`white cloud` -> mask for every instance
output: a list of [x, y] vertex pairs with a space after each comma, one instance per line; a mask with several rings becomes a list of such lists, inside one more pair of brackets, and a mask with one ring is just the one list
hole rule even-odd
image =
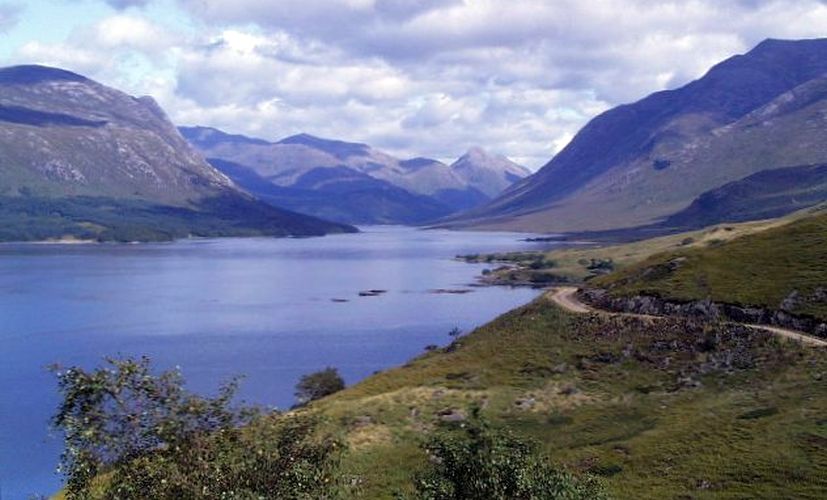
[[178, 41], [176, 36], [145, 18], [135, 15], [120, 14], [108, 17], [93, 26], [90, 34], [95, 45], [104, 48], [125, 48], [148, 52], [157, 52], [172, 46]]
[[[181, 37], [149, 17], [146, 10], [118, 13], [75, 32], [65, 44], [30, 43], [19, 49], [20, 57], [46, 62], [56, 62], [135, 93], [153, 93], [178, 123], [216, 126], [230, 131], [276, 138], [301, 131], [338, 138], [367, 142], [399, 154], [431, 156], [449, 160], [476, 143], [539, 167], [566, 144], [583, 123], [608, 107], [641, 98], [652, 91], [676, 87], [702, 75], [713, 63], [747, 50], [765, 37], [798, 38], [827, 34], [827, 6], [819, 0], [690, 0], [686, 2], [638, 0], [288, 0], [177, 0], [197, 32]], [[150, 3], [145, 1], [110, 0], [119, 8]]]

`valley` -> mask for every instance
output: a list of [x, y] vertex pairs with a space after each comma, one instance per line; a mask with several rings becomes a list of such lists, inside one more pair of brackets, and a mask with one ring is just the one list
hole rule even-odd
[[[103, 44], [117, 56], [93, 63], [82, 50], [31, 43], [0, 72], [0, 497], [106, 498], [512, 500], [786, 498], [822, 500], [827, 490], [827, 39], [753, 39], [762, 28], [702, 46], [688, 34], [659, 67], [632, 51], [580, 52], [597, 41], [583, 33], [559, 48], [549, 40], [568, 30], [537, 23], [518, 58], [506, 49], [520, 33], [509, 25], [524, 10], [545, 16], [545, 7], [518, 3], [489, 19], [460, 16], [473, 3], [403, 2], [332, 3], [309, 13], [291, 4], [291, 18], [270, 4], [248, 23], [226, 3], [89, 2], [115, 17], [74, 30], [69, 39]], [[28, 7], [0, 6], [0, 33], [30, 23]], [[660, 45], [677, 24], [705, 26], [708, 21], [683, 20], [641, 35], [630, 45]], [[164, 16], [188, 35], [164, 36], [162, 28], [139, 21], [147, 11]], [[53, 52], [59, 63], [67, 55], [97, 80], [51, 63]], [[617, 30], [592, 30], [608, 38], [638, 28], [620, 15]], [[539, 57], [576, 70], [558, 73], [538, 64]], [[310, 27], [328, 8], [342, 17]], [[645, 19], [682, 8], [647, 9]], [[159, 100], [120, 89], [150, 90]]]

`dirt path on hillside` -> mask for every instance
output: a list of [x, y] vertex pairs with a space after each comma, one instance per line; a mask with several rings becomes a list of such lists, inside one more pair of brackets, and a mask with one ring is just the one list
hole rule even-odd
[[[592, 312], [600, 314], [613, 315], [620, 315], [641, 318], [651, 320], [658, 319], [658, 316], [646, 315], [630, 313], [619, 313], [596, 309], [582, 302], [577, 298], [576, 293], [578, 289], [575, 287], [558, 287], [547, 292], [546, 297], [553, 302], [562, 308], [572, 313], [583, 314]], [[764, 330], [783, 337], [799, 341], [805, 344], [822, 347], [827, 347], [827, 341], [797, 331], [766, 325], [741, 324], [744, 326], [753, 329]]]

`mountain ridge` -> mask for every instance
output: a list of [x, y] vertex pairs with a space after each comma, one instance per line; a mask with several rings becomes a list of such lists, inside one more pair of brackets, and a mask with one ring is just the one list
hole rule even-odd
[[[715, 169], [705, 162], [722, 160], [712, 156], [695, 161], [716, 177], [716, 186], [699, 182], [704, 178], [689, 167], [692, 141], [706, 141], [719, 149], [715, 154], [722, 158], [728, 145], [719, 139], [729, 131], [727, 127], [752, 118], [750, 114], [808, 83], [817, 82], [827, 73], [827, 38], [801, 41], [766, 40], [745, 54], [732, 57], [712, 67], [704, 76], [677, 89], [656, 92], [636, 102], [615, 107], [592, 119], [561, 152], [530, 178], [519, 182], [489, 204], [445, 221], [449, 227], [469, 227], [560, 232], [613, 229], [651, 224], [685, 207], [703, 192], [764, 169], [779, 168], [827, 160], [819, 147], [808, 156], [800, 152], [789, 159], [776, 157], [773, 164], [761, 164], [759, 157], [743, 151], [731, 151], [730, 162], [744, 164]], [[805, 125], [804, 108], [815, 110], [821, 99], [801, 101], [798, 127]], [[742, 122], [741, 138], [751, 138], [749, 128]], [[825, 138], [820, 132], [810, 132], [810, 137]], [[666, 179], [678, 184], [671, 188], [666, 187]]]
[[[351, 223], [393, 223], [420, 224], [436, 220], [461, 210], [472, 208], [488, 200], [518, 178], [529, 174], [527, 170], [501, 156], [489, 156], [480, 149], [474, 157], [480, 163], [465, 165], [448, 165], [437, 160], [423, 157], [400, 159], [364, 144], [323, 138], [303, 133], [275, 141], [267, 141], [229, 134], [216, 129], [197, 127], [179, 127], [183, 135], [218, 167], [233, 165], [231, 175], [243, 175], [235, 181], [250, 182], [254, 178], [237, 167], [242, 166], [281, 189], [263, 189], [259, 182], [245, 188], [268, 192], [267, 200], [272, 204], [317, 215], [333, 216], [335, 220]], [[338, 197], [338, 213], [332, 200], [325, 200], [309, 193], [314, 190], [342, 194], [347, 191], [347, 200]], [[361, 205], [359, 196], [365, 196], [381, 214], [373, 217]], [[358, 174], [375, 179], [374, 190], [367, 189], [366, 182], [353, 183]], [[308, 187], [307, 180], [322, 178], [327, 181]], [[308, 196], [308, 200], [301, 200], [302, 193]]]
[[230, 179], [207, 163], [180, 134], [152, 97], [134, 97], [69, 71], [38, 65], [24, 65], [0, 69], [0, 148], [4, 153], [0, 161], [0, 216], [5, 226], [2, 232], [3, 240], [23, 240], [71, 237], [85, 239], [152, 240], [196, 236], [261, 235], [320, 235], [329, 232], [352, 231], [350, 227], [280, 210], [260, 202], [238, 188]]

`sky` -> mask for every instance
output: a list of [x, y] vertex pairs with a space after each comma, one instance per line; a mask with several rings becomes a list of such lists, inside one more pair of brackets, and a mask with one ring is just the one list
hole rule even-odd
[[273, 140], [301, 132], [369, 144], [401, 157], [427, 156], [450, 162], [474, 145], [507, 156], [533, 169], [543, 166], [590, 119], [613, 106], [637, 100], [654, 91], [675, 88], [703, 75], [714, 63], [746, 51], [765, 38], [810, 38], [827, 36], [827, 0], [689, 0], [676, 2], [647, 0], [0, 0], [0, 65], [41, 63], [71, 70], [134, 95], [153, 95], [178, 125], [202, 125]]

